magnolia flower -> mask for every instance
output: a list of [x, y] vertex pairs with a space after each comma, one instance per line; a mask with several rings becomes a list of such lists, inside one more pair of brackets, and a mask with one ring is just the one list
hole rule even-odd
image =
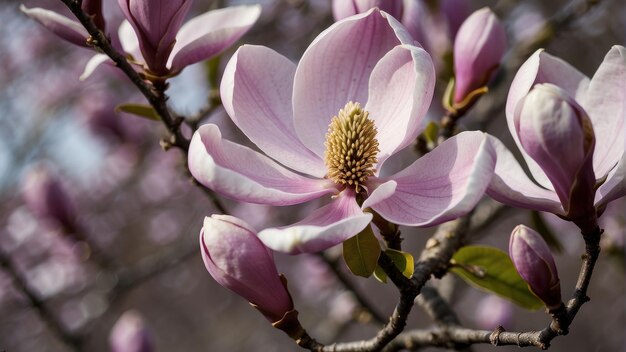
[[145, 64], [150, 73], [161, 76], [176, 74], [189, 65], [216, 56], [231, 45], [247, 32], [259, 17], [261, 10], [260, 5], [248, 6], [239, 6], [209, 11], [188, 21], [182, 26], [182, 22], [191, 5], [191, 0], [161, 0], [157, 1], [137, 0], [117, 0], [127, 19], [120, 28], [119, 37], [124, 50], [133, 56], [133, 61], [141, 65]]
[[89, 35], [86, 29], [77, 21], [66, 17], [53, 11], [41, 8], [28, 8], [24, 5], [20, 5], [20, 10], [25, 14], [40, 23], [45, 28], [59, 37], [77, 46], [87, 47], [87, 40]]
[[403, 0], [333, 0], [332, 5], [332, 9], [335, 20], [339, 20], [360, 13], [366, 12], [372, 8], [377, 7], [381, 10], [391, 15], [397, 19], [401, 19], [403, 8]]
[[560, 281], [554, 259], [548, 246], [544, 239], [535, 231], [523, 225], [518, 225], [513, 231], [510, 238], [509, 247], [509, 254], [519, 274], [527, 283], [532, 292], [545, 303], [548, 308], [553, 309], [561, 305], [561, 294]]
[[205, 218], [203, 228], [200, 234], [200, 244], [202, 257], [208, 272], [221, 285], [233, 291], [253, 304], [272, 323], [278, 322], [289, 312], [293, 310], [293, 303], [284, 283], [278, 273], [271, 253], [257, 237], [256, 231], [243, 221], [235, 217], [224, 215], [215, 215]]
[[467, 18], [460, 28], [454, 44], [454, 60], [455, 82], [454, 103], [460, 103], [474, 91], [481, 88], [487, 84], [492, 74], [499, 65], [506, 49], [506, 34], [503, 25], [488, 7], [484, 7]]
[[[591, 80], [567, 63], [540, 50], [530, 57], [517, 73], [510, 90], [506, 106], [507, 121], [510, 131], [528, 166], [533, 180], [526, 175], [509, 150], [500, 142], [494, 139], [498, 159], [493, 180], [488, 190], [489, 195], [500, 202], [520, 207], [551, 212], [576, 223], [583, 231], [595, 228], [596, 214], [600, 215], [608, 202], [626, 195], [625, 119], [626, 115], [626, 48], [615, 45], [609, 52]], [[540, 83], [550, 84], [536, 87]]]
[[251, 149], [223, 139], [218, 126], [211, 124], [203, 125], [193, 136], [189, 152], [189, 169], [200, 183], [229, 198], [240, 201], [284, 206], [324, 197], [329, 202], [299, 222], [286, 227], [265, 229], [259, 233], [259, 237], [269, 248], [289, 253], [316, 252], [337, 244], [355, 235], [370, 223], [373, 210], [392, 223], [411, 226], [430, 226], [455, 218], [469, 211], [481, 197], [490, 180], [495, 162], [491, 144], [482, 132], [466, 132], [450, 139], [400, 172], [387, 176], [380, 171], [388, 158], [412, 143], [422, 129], [422, 121], [431, 101], [435, 80], [434, 68], [430, 57], [422, 48], [412, 45], [413, 40], [398, 21], [377, 8], [337, 22], [318, 36], [308, 48], [297, 66], [281, 55], [266, 47], [246, 45], [240, 48], [227, 64], [221, 86], [221, 95], [224, 106], [233, 121], [266, 156]]

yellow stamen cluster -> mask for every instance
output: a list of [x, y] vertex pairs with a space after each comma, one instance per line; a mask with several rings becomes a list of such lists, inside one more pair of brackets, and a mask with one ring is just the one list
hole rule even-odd
[[374, 166], [377, 162], [377, 156], [379, 144], [376, 138], [377, 130], [367, 111], [362, 109], [359, 103], [348, 102], [331, 121], [329, 126], [325, 144], [326, 148], [324, 157], [328, 172], [327, 176], [336, 183], [352, 186], [358, 194], [366, 180], [376, 172]]

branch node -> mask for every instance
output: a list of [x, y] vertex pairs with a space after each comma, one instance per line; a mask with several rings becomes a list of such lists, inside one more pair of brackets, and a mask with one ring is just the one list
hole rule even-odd
[[500, 334], [506, 331], [505, 330], [502, 326], [499, 326], [491, 333], [490, 338], [490, 343], [495, 346], [499, 346], [500, 342]]

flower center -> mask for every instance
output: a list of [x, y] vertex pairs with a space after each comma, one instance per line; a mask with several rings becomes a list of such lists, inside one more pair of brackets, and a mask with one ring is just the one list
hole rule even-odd
[[328, 171], [327, 176], [336, 183], [353, 187], [358, 194], [367, 179], [376, 172], [374, 166], [377, 162], [377, 156], [379, 144], [376, 138], [377, 131], [373, 121], [368, 117], [369, 113], [361, 108], [359, 103], [349, 102], [331, 120], [326, 137], [324, 158]]

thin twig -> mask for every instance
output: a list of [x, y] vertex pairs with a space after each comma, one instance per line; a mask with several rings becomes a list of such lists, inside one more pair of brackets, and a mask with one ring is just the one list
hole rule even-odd
[[16, 287], [22, 292], [28, 301], [29, 305], [33, 307], [38, 313], [41, 318], [55, 335], [68, 346], [71, 350], [78, 351], [82, 351], [83, 341], [81, 337], [68, 331], [64, 325], [38, 295], [31, 287], [19, 271], [19, 270], [13, 263], [9, 255], [0, 248], [0, 265], [6, 272], [10, 274]]

